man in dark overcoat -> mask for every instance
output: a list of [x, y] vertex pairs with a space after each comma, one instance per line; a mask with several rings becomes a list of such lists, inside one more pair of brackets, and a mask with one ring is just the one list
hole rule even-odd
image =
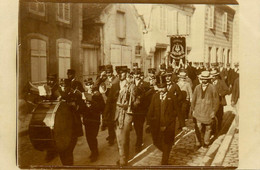
[[85, 127], [85, 131], [87, 142], [89, 146], [91, 153], [90, 157], [89, 157], [91, 162], [95, 162], [97, 159], [99, 154], [98, 149], [98, 144], [97, 137], [99, 129], [100, 123], [100, 117], [104, 109], [105, 105], [104, 101], [101, 95], [93, 85], [94, 83], [92, 79], [93, 78], [88, 78], [85, 82], [84, 80], [85, 86], [87, 91], [83, 93], [82, 97], [83, 101], [84, 99], [85, 105], [83, 113], [83, 123]]
[[140, 102], [133, 111], [134, 112], [133, 117], [134, 128], [136, 133], [136, 146], [135, 150], [136, 152], [140, 152], [143, 144], [143, 128], [147, 111], [148, 110], [146, 102], [147, 102], [146, 99], [145, 93], [149, 90], [149, 84], [141, 79], [141, 72], [140, 68], [137, 68], [133, 70], [134, 78], [134, 85], [136, 86], [137, 92], [136, 94], [140, 101]]
[[[228, 105], [227, 104], [225, 97], [229, 92], [229, 90], [227, 86], [224, 81], [220, 78], [220, 75], [218, 71], [216, 70], [214, 70], [210, 73], [212, 77], [212, 83], [216, 90], [219, 96], [219, 105], [218, 109], [216, 113], [216, 116], [218, 120], [218, 132], [221, 128], [222, 123], [222, 119], [224, 112], [224, 106]], [[213, 135], [215, 131], [214, 127], [213, 126]]]
[[149, 109], [147, 116], [147, 123], [150, 127], [153, 141], [153, 143], [157, 148], [163, 152], [162, 157], [161, 164], [163, 165], [167, 165], [171, 149], [173, 144], [174, 144], [175, 132], [176, 118], [180, 119], [181, 125], [182, 126], [184, 130], [186, 128], [183, 116], [177, 110], [177, 100], [175, 96], [167, 91], [166, 77], [163, 75], [159, 76], [159, 74], [156, 78], [156, 82], [158, 89], [159, 92], [154, 94]]

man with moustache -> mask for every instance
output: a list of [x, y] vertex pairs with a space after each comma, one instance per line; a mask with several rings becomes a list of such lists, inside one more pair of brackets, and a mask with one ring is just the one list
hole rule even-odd
[[218, 109], [219, 101], [219, 96], [217, 92], [212, 84], [210, 84], [210, 79], [211, 79], [209, 71], [203, 71], [199, 77], [200, 81], [201, 79], [201, 84], [197, 85], [194, 91], [192, 100], [191, 104], [191, 108], [193, 119], [195, 124], [196, 142], [196, 146], [198, 147], [202, 147], [200, 146], [206, 147], [210, 144], [211, 126], [212, 123]]
[[118, 70], [119, 76], [119, 81], [117, 81], [113, 83], [108, 96], [107, 101], [104, 112], [104, 121], [108, 123], [111, 123], [116, 125], [116, 135], [118, 144], [119, 154], [119, 159], [117, 162], [118, 165], [123, 166], [127, 165], [129, 156], [129, 139], [130, 131], [132, 124], [133, 116], [131, 112], [129, 112], [135, 104], [136, 100], [136, 95], [135, 97], [136, 90], [134, 84], [132, 83], [127, 82], [126, 78], [127, 74], [127, 68], [123, 67], [122, 67]]
[[177, 101], [176, 96], [173, 95], [173, 93], [168, 92], [167, 88], [166, 77], [165, 75], [157, 75], [156, 80], [156, 84], [158, 88], [158, 93], [154, 94], [151, 102], [147, 116], [147, 124], [151, 131], [153, 142], [153, 143], [162, 153], [161, 165], [168, 165], [168, 161], [171, 149], [174, 143], [175, 133], [175, 129], [177, 115], [181, 123], [181, 125], [180, 125], [183, 129], [184, 130], [188, 130], [185, 126], [185, 124], [183, 116], [178, 111]]

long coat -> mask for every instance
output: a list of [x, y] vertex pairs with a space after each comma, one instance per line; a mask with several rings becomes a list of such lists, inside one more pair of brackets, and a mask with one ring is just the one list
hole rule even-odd
[[171, 88], [167, 91], [170, 93], [171, 93], [176, 96], [177, 102], [178, 103], [182, 101], [183, 97], [182, 98], [182, 93], [179, 86], [174, 82], [173, 81]]
[[[120, 88], [120, 81], [114, 80], [107, 99], [103, 115], [104, 123], [107, 124], [115, 123], [118, 117], [118, 115], [116, 111], [117, 102], [119, 94]], [[136, 93], [136, 89], [134, 85], [132, 84], [130, 88], [133, 93], [132, 97], [132, 101], [131, 106], [133, 103], [133, 108], [135, 108], [139, 100], [137, 102]]]
[[147, 105], [148, 105], [146, 98], [146, 93], [150, 88], [150, 87], [149, 83], [141, 80], [140, 81], [136, 87], [136, 97], [138, 97], [140, 101], [140, 103], [132, 110], [136, 113], [134, 114], [140, 114], [144, 115], [146, 114], [148, 109]]
[[215, 86], [213, 82], [214, 87], [215, 87], [217, 92], [219, 96], [219, 101], [221, 105], [226, 106], [227, 104], [225, 97], [229, 92], [229, 89], [224, 81], [220, 79], [218, 79], [216, 85], [215, 83]]
[[[176, 97], [172, 94], [168, 92], [165, 99], [161, 105], [160, 94], [156, 92], [153, 96], [149, 109], [147, 116], [147, 124], [150, 125], [153, 141], [155, 145], [155, 146], [160, 147], [161, 142], [161, 138], [159, 138], [163, 135], [165, 135], [165, 139], [164, 143], [170, 144], [174, 144], [175, 132], [176, 117], [181, 120], [181, 127], [185, 126], [184, 117], [180, 113], [177, 106]], [[161, 129], [160, 131], [162, 114], [164, 114], [165, 118], [164, 120], [165, 120], [164, 126], [166, 126], [166, 130], [162, 132]]]
[[202, 86], [200, 83], [195, 89], [194, 91], [192, 100], [191, 105], [191, 111], [193, 111], [193, 117], [194, 117], [199, 121], [206, 124], [210, 124], [212, 121], [211, 115], [213, 114], [215, 115], [218, 109], [219, 103], [219, 98], [216, 89], [212, 86], [214, 85], [209, 84], [206, 89], [204, 98], [202, 98], [202, 92], [203, 94]]
[[234, 85], [232, 91], [231, 101], [232, 101], [236, 104], [239, 98], [239, 77], [236, 77], [238, 78], [234, 81]]

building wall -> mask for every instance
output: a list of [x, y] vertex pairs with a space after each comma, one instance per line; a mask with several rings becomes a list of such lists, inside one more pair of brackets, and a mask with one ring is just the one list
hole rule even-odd
[[236, 10], [236, 12], [234, 16], [233, 27], [233, 34], [232, 51], [232, 63], [240, 61], [239, 60], [239, 6], [237, 5], [232, 5], [232, 8]]
[[[207, 5], [205, 9], [205, 31], [204, 42], [205, 46], [204, 51], [204, 61], [208, 63], [209, 47], [212, 47], [213, 52], [214, 51], [218, 49], [221, 49], [222, 53], [217, 53], [211, 52], [211, 56], [217, 55], [221, 56], [222, 55], [226, 57], [227, 53], [228, 50], [232, 51], [232, 45], [233, 25], [233, 20], [234, 16], [233, 15], [230, 11], [226, 10], [221, 6], [215, 5], [214, 23], [214, 27], [213, 29], [209, 29], [208, 15], [209, 11], [209, 6]], [[227, 20], [228, 22], [227, 27], [227, 31], [225, 34], [222, 30], [222, 17], [224, 12], [227, 12], [228, 15]], [[232, 61], [232, 55], [230, 52], [230, 58]], [[210, 62], [214, 62], [212, 59]], [[223, 52], [224, 50], [224, 54], [222, 54]]]
[[71, 68], [75, 69], [80, 74], [80, 67], [77, 66], [81, 63], [79, 58], [80, 54], [80, 31], [79, 33], [80, 22], [79, 21], [81, 17], [79, 8], [80, 4], [71, 3], [71, 24], [63, 24], [57, 21], [56, 20], [56, 16], [57, 8], [55, 3], [46, 3], [45, 10], [45, 17], [41, 17], [30, 13], [28, 9], [30, 4], [27, 2], [20, 2], [19, 13], [19, 53], [20, 51], [19, 60], [19, 92], [24, 91], [28, 82], [31, 81], [31, 72], [30, 49], [30, 45], [29, 41], [30, 39], [30, 35], [39, 35], [47, 40], [47, 73], [58, 73], [58, 67], [57, 46], [56, 41], [61, 38], [66, 39], [72, 42], [71, 55]]
[[[139, 45], [142, 46], [142, 50], [141, 55], [142, 57], [144, 55], [143, 50], [144, 49], [143, 44], [143, 39], [142, 26], [143, 28], [141, 21], [139, 20], [133, 5], [127, 4], [114, 4], [109, 6], [104, 10], [104, 11], [101, 16], [101, 21], [104, 23], [103, 28], [103, 41], [101, 46], [103, 46], [102, 55], [102, 59], [101, 59], [103, 64], [111, 64], [111, 62], [115, 56], [111, 56], [111, 45], [116, 45], [117, 47], [122, 46], [128, 46], [131, 51], [131, 55], [132, 61], [130, 64], [132, 67], [132, 63], [136, 62], [141, 57], [135, 57], [135, 46]], [[125, 38], [121, 39], [117, 37], [117, 32], [116, 34], [117, 29], [116, 16], [118, 10], [121, 11], [125, 12], [126, 30], [126, 34]], [[118, 55], [123, 55], [119, 53], [118, 53]], [[142, 67], [142, 65], [140, 66], [138, 67]]]
[[[152, 66], [158, 69], [159, 69], [159, 64], [163, 62], [167, 63], [169, 59], [168, 58], [168, 54], [170, 50], [170, 39], [169, 35], [183, 35], [183, 30], [179, 30], [179, 32], [175, 31], [176, 32], [172, 33], [167, 30], [168, 25], [167, 24], [171, 24], [173, 23], [171, 15], [171, 13], [169, 17], [169, 12], [173, 12], [180, 14], [191, 17], [193, 13], [193, 8], [186, 6], [181, 5], [163, 4], [154, 4], [151, 8], [150, 20], [146, 21], [148, 22], [149, 29], [148, 27], [148, 33], [145, 37], [145, 43], [147, 56], [150, 56], [152, 59]], [[160, 19], [160, 13], [161, 7], [166, 9], [166, 29], [162, 30], [160, 27], [161, 22]], [[192, 45], [191, 42], [192, 33], [190, 32], [186, 37], [186, 41], [187, 47], [191, 48]], [[176, 20], [176, 24], [180, 25], [184, 23], [178, 22]], [[145, 13], [143, 14], [145, 15], [149, 15], [149, 11]], [[182, 28], [186, 27], [183, 24], [181, 28]]]
[[204, 40], [205, 26], [201, 23], [205, 23], [205, 5], [195, 5], [195, 9], [191, 19], [191, 46], [192, 48], [190, 53], [188, 56], [188, 60], [194, 62], [200, 62], [204, 61]]

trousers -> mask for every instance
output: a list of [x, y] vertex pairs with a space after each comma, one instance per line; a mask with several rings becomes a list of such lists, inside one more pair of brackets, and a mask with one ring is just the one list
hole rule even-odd
[[205, 145], [209, 145], [210, 141], [211, 129], [211, 124], [205, 124], [198, 121], [194, 118], [193, 119], [193, 120], [195, 124], [195, 129], [196, 145], [200, 145], [204, 146]]
[[141, 146], [143, 142], [143, 130], [145, 119], [145, 115], [143, 114], [137, 114], [133, 116], [134, 130], [135, 128], [136, 136], [136, 147], [141, 147]]
[[99, 129], [99, 125], [101, 124], [94, 122], [87, 122], [85, 125], [85, 127], [86, 139], [92, 155], [93, 155], [97, 156], [98, 154], [98, 144], [97, 137]]
[[129, 156], [129, 150], [130, 134], [130, 130], [132, 125], [133, 117], [132, 115], [128, 114], [125, 113], [124, 116], [123, 122], [123, 126], [121, 127], [120, 128], [119, 123], [117, 120], [116, 127], [116, 134], [118, 146], [119, 152], [119, 161], [120, 165], [127, 165], [128, 160]]
[[67, 165], [69, 166], [73, 165], [73, 151], [76, 145], [77, 141], [77, 137], [73, 137], [69, 146], [67, 149], [61, 152], [59, 152], [60, 159], [63, 165]]

